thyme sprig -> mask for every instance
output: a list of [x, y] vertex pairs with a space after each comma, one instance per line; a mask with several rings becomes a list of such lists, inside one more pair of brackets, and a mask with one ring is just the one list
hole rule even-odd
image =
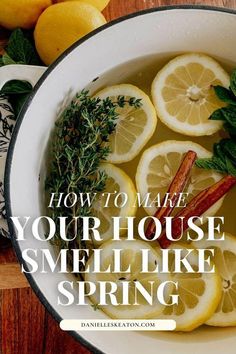
[[[137, 109], [142, 105], [141, 100], [132, 97], [127, 99], [123, 96], [118, 96], [116, 102], [108, 98], [102, 100], [97, 97], [90, 97], [89, 92], [84, 90], [76, 96], [76, 97], [65, 110], [59, 118], [56, 123], [51, 145], [51, 154], [49, 172], [46, 181], [46, 191], [50, 196], [53, 192], [58, 198], [61, 192], [66, 194], [73, 193], [77, 194], [82, 193], [97, 193], [102, 192], [105, 188], [107, 176], [104, 172], [99, 170], [100, 163], [105, 160], [110, 152], [109, 143], [108, 145], [110, 135], [115, 131], [116, 125], [116, 121], [118, 117], [117, 108], [122, 108], [127, 104]], [[72, 220], [76, 216], [91, 216], [91, 206], [87, 205], [82, 206], [79, 202], [71, 209], [64, 206], [56, 207], [50, 209], [50, 216], [54, 219], [58, 231], [59, 224], [58, 217], [63, 216], [72, 221], [68, 225], [68, 238], [77, 235], [75, 241], [71, 242], [66, 242], [61, 239], [58, 233], [55, 237], [55, 243], [61, 248], [85, 248], [86, 245], [81, 241], [82, 225]]]

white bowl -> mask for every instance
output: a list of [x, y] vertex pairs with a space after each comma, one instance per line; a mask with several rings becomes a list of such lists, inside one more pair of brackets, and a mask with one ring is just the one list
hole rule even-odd
[[[115, 21], [94, 32], [74, 45], [53, 64], [45, 73], [36, 86], [32, 95], [22, 111], [15, 128], [8, 155], [5, 188], [7, 200], [7, 216], [27, 216], [36, 217], [41, 215], [41, 206], [42, 190], [39, 180], [39, 174], [43, 172], [43, 167], [49, 135], [53, 127], [58, 110], [65, 98], [70, 97], [93, 81], [94, 78], [102, 77], [91, 86], [92, 90], [104, 85], [121, 80], [126, 70], [136, 70], [135, 65], [121, 66], [122, 70], [111, 71], [112, 74], [103, 74], [122, 64], [144, 56], [158, 55], [194, 51], [207, 53], [215, 57], [224, 58], [225, 63], [236, 63], [236, 48], [235, 44], [236, 24], [236, 13], [232, 11], [207, 7], [191, 7], [182, 7], [159, 8], [137, 13]], [[186, 354], [235, 353], [236, 335], [236, 328], [220, 329], [205, 327], [191, 333], [183, 334], [174, 333], [120, 332], [94, 332], [72, 333], [75, 337], [93, 351], [102, 351], [106, 353], [141, 354], [145, 353]], [[57, 283], [71, 277], [61, 274], [42, 274], [38, 272], [27, 276], [31, 285], [40, 299], [52, 315], [59, 321], [66, 318], [105, 318], [101, 312], [93, 310], [90, 306], [82, 308], [74, 306], [67, 308], [57, 306]], [[51, 244], [38, 242], [32, 237], [30, 227], [27, 228], [26, 241], [18, 242], [15, 239], [13, 226], [9, 220], [13, 243], [20, 262], [22, 263], [22, 251], [27, 248], [51, 248]]]

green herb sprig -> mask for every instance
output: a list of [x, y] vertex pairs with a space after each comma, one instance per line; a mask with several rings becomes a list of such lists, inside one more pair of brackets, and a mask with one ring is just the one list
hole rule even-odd
[[[105, 188], [107, 177], [106, 173], [99, 169], [100, 163], [105, 160], [110, 152], [109, 143], [108, 145], [110, 135], [115, 131], [116, 125], [116, 121], [118, 117], [117, 108], [122, 107], [126, 104], [135, 108], [139, 108], [142, 104], [140, 99], [131, 98], [127, 101], [123, 96], [119, 96], [115, 102], [109, 98], [103, 99], [90, 97], [88, 91], [81, 91], [66, 109], [56, 123], [54, 134], [52, 138], [51, 155], [51, 160], [49, 168], [49, 173], [46, 180], [46, 190], [50, 196], [53, 192], [57, 197], [62, 191], [66, 194], [71, 193], [97, 193], [102, 192]], [[77, 216], [90, 216], [92, 211], [90, 206], [86, 205], [81, 206], [79, 202], [72, 208], [67, 208], [63, 206], [50, 209], [50, 215], [55, 221], [58, 228], [58, 216], [64, 216], [71, 220], [67, 230], [72, 239], [73, 235], [77, 235], [75, 242], [63, 242], [57, 233], [55, 240], [59, 248], [77, 248], [75, 247], [84, 248], [85, 246], [81, 240], [82, 229], [82, 225], [73, 221], [73, 218]]]
[[224, 128], [227, 133], [227, 137], [222, 139], [218, 142], [214, 144], [213, 151], [213, 157], [209, 158], [197, 159], [196, 164], [199, 167], [204, 169], [215, 170], [219, 172], [228, 174], [236, 177], [236, 68], [232, 74], [230, 80], [230, 85], [229, 89], [218, 85], [213, 88], [218, 98], [222, 101], [227, 104], [226, 106], [216, 110], [212, 114], [209, 118], [210, 120], [223, 121]]
[[4, 84], [0, 91], [0, 96], [4, 97], [6, 96], [11, 105], [14, 112], [16, 119], [22, 107], [28, 98], [33, 89], [32, 85], [27, 81], [17, 80], [10, 80]]
[[[38, 65], [43, 65], [39, 57], [35, 48], [33, 40], [30, 32], [26, 31], [22, 31], [21, 29], [17, 29], [12, 32], [7, 45], [5, 49], [5, 53], [0, 57], [0, 67], [3, 66], [13, 64]], [[29, 82], [25, 81], [17, 80], [10, 80], [4, 85], [0, 91], [0, 96], [6, 96], [11, 104], [16, 117], [17, 117], [23, 105], [28, 98], [32, 90], [32, 86]]]
[[0, 66], [8, 65], [10, 64], [43, 65], [39, 57], [35, 48], [33, 40], [31, 40], [31, 36], [29, 32], [24, 31], [24, 33], [21, 29], [17, 29], [12, 32], [7, 45], [5, 49], [5, 53], [0, 58]]

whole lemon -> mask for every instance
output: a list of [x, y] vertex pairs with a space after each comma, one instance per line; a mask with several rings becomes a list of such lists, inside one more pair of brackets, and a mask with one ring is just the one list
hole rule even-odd
[[[110, 1], [111, 0], [72, 0], [73, 1], [83, 1], [92, 5], [96, 7], [97, 9], [101, 11], [107, 6]], [[57, 2], [72, 1], [70, 0], [57, 0], [55, 1]]]
[[104, 16], [93, 6], [89, 4], [77, 1], [70, 1], [50, 6], [44, 11], [39, 18], [35, 28], [34, 35], [36, 48], [41, 59], [47, 65], [51, 64], [56, 58], [75, 42], [93, 30], [106, 23]]
[[37, 20], [40, 15], [46, 8], [52, 4], [52, 0], [0, 0], [0, 25], [10, 30], [20, 27], [26, 29], [33, 28]]

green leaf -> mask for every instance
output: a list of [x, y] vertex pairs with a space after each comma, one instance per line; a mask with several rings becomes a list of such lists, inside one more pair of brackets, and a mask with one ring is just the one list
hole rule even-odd
[[227, 89], [224, 87], [217, 85], [219, 86], [214, 86], [214, 90], [218, 98], [222, 101], [229, 104], [236, 105], [236, 98], [233, 94], [231, 90]]
[[41, 65], [41, 62], [35, 49], [31, 43], [28, 38], [25, 37], [23, 32], [21, 29], [17, 29], [12, 32], [12, 33], [9, 39], [8, 46], [7, 44], [6, 51], [7, 53], [10, 58], [17, 63], [35, 65]]
[[235, 107], [231, 105], [228, 106], [223, 108], [222, 107], [222, 112], [225, 119], [228, 123], [234, 127], [236, 127], [236, 107]]
[[230, 88], [235, 96], [236, 96], [236, 69], [234, 70], [233, 71], [230, 78]]
[[6, 53], [2, 56], [2, 61], [4, 66], [5, 65], [16, 64], [16, 62]]
[[223, 150], [222, 151], [222, 147], [220, 143], [220, 142], [216, 143], [215, 142], [213, 149], [215, 157], [219, 158], [223, 163], [225, 160], [225, 154]]
[[29, 93], [25, 93], [27, 94], [13, 95], [9, 96], [9, 101], [11, 105], [12, 106], [16, 117], [18, 116], [24, 104], [28, 98], [30, 94]]
[[224, 129], [228, 132], [230, 137], [234, 139], [236, 138], [236, 127], [234, 127], [230, 124], [226, 122], [224, 124]]
[[229, 133], [230, 138], [221, 139], [219, 142], [214, 144], [214, 156], [209, 159], [197, 159], [196, 164], [199, 168], [214, 170], [227, 173], [236, 177], [236, 68], [232, 74], [230, 80], [230, 87], [231, 88], [227, 89], [219, 85], [214, 87], [215, 92], [218, 98], [222, 101], [228, 104], [227, 106], [216, 110], [212, 114], [209, 119], [213, 120], [224, 121], [224, 129]]
[[211, 114], [212, 115], [208, 118], [211, 120], [220, 120], [224, 121], [225, 119], [222, 109], [224, 108], [221, 108], [216, 110]]
[[227, 172], [226, 164], [223, 162], [222, 161], [220, 158], [214, 156], [211, 158], [207, 158], [197, 159], [195, 163], [197, 167], [209, 170], [215, 170], [219, 172]]
[[208, 118], [211, 120], [219, 120], [226, 121], [231, 125], [236, 127], [236, 107], [232, 105], [227, 105], [229, 106], [218, 109], [212, 113], [212, 115]]
[[236, 161], [236, 142], [234, 140], [230, 139], [223, 139], [220, 142], [220, 146], [223, 153], [224, 151], [225, 155], [227, 155], [229, 156]]
[[226, 165], [228, 174], [229, 174], [236, 177], [236, 167], [229, 158], [226, 158]]
[[31, 84], [27, 81], [15, 80], [11, 80], [4, 84], [4, 85], [0, 91], [0, 94], [8, 95], [23, 94], [29, 93], [31, 92], [33, 88]]
[[16, 116], [17, 117], [23, 105], [28, 98], [33, 89], [32, 85], [28, 82], [27, 81], [15, 80], [11, 80], [6, 83], [5, 84], [0, 91], [0, 95], [4, 95], [8, 96], [8, 99], [11, 105]]

